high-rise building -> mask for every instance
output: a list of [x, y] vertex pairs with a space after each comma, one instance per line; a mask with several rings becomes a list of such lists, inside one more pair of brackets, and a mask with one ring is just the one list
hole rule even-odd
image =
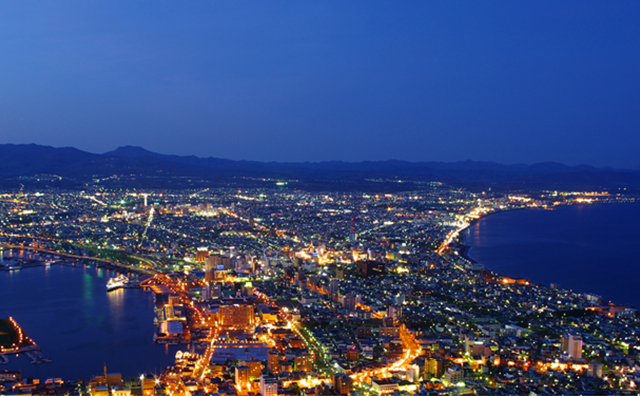
[[387, 314], [387, 318], [391, 318], [395, 321], [401, 320], [402, 316], [402, 306], [398, 305], [391, 305], [388, 307]]
[[205, 260], [205, 264], [204, 268], [206, 272], [207, 271], [215, 269], [217, 266], [215, 260], [216, 262], [216, 256], [214, 255], [208, 255]]
[[260, 394], [263, 396], [278, 396], [278, 382], [275, 377], [262, 375], [260, 379]]
[[339, 292], [339, 280], [336, 278], [332, 278], [330, 282], [330, 288], [329, 290], [331, 294], [335, 294]]
[[350, 293], [343, 297], [343, 307], [347, 310], [354, 310], [356, 305], [356, 296]]
[[276, 351], [272, 350], [268, 350], [267, 368], [270, 373], [278, 373], [279, 371], [279, 365], [280, 357], [279, 355]]
[[196, 262], [200, 262], [203, 263], [205, 262], [207, 257], [209, 254], [209, 252], [207, 248], [201, 247], [200, 249], [199, 247], [196, 253]]
[[351, 346], [347, 348], [347, 360], [352, 361], [357, 361], [359, 357], [359, 353], [358, 349], [354, 346]]
[[250, 372], [250, 368], [245, 365], [235, 367], [235, 384], [238, 389], [245, 392], [249, 390]]
[[333, 378], [333, 385], [334, 389], [337, 393], [341, 395], [343, 394], [347, 394], [347, 396], [352, 389], [352, 379], [348, 375], [344, 374], [335, 374]]
[[222, 292], [222, 286], [219, 284], [215, 284], [210, 286], [211, 294], [211, 298], [213, 299], [217, 299], [221, 298]]
[[425, 373], [430, 374], [432, 377], [439, 378], [443, 376], [445, 369], [444, 360], [441, 358], [434, 357], [425, 359]]
[[578, 336], [574, 336], [570, 334], [567, 335], [562, 338], [562, 351], [568, 355], [573, 359], [577, 360], [582, 358], [582, 349], [583, 343], [582, 339]]

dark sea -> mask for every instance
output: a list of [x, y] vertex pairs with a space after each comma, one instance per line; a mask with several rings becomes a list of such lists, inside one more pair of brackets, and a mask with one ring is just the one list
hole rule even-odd
[[548, 286], [552, 283], [559, 284], [562, 288], [601, 295], [604, 301], [611, 301], [617, 304], [631, 304], [640, 309], [640, 257], [638, 250], [640, 243], [640, 203], [628, 204], [603, 204], [564, 206], [551, 210], [522, 210], [500, 213], [486, 217], [464, 232], [465, 244], [471, 247], [469, 256], [494, 271], [507, 276], [527, 279]]
[[24, 354], [19, 356], [11, 355], [9, 365], [0, 365], [0, 369], [22, 370], [24, 376], [29, 376], [43, 380], [47, 378], [80, 379], [87, 380], [104, 372], [105, 363], [109, 372], [119, 372], [126, 376], [138, 376], [142, 374], [161, 374], [167, 366], [173, 364], [177, 348], [154, 344], [154, 306], [152, 293], [137, 289], [123, 289], [107, 292], [106, 285], [109, 278], [118, 275], [112, 272], [76, 263], [77, 267], [55, 265], [23, 269], [19, 271], [0, 272], [0, 317], [12, 316], [30, 338], [34, 340], [53, 362], [48, 364], [32, 365]]

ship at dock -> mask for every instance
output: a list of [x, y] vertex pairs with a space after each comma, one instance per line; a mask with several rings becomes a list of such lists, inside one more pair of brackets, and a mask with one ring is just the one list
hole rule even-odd
[[108, 291], [112, 291], [121, 288], [133, 288], [138, 286], [138, 282], [131, 280], [126, 276], [122, 274], [114, 278], [110, 278], [106, 286]]

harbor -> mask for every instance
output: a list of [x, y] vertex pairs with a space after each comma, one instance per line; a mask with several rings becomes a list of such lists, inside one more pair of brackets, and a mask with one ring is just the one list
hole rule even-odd
[[43, 363], [50, 363], [52, 362], [32, 339], [27, 336], [23, 330], [12, 317], [0, 319], [0, 364], [10, 364], [9, 356], [14, 355], [25, 354], [28, 358], [30, 363], [35, 365]]
[[[0, 317], [14, 317], [16, 321], [36, 343], [43, 355], [34, 350], [22, 350], [20, 354], [8, 354], [0, 358], [0, 368], [21, 371], [24, 377], [41, 377], [45, 376], [88, 379], [102, 368], [105, 362], [110, 366], [118, 367], [124, 375], [136, 376], [140, 370], [150, 373], [160, 373], [173, 363], [176, 351], [187, 346], [161, 345], [154, 343], [153, 336], [156, 331], [153, 323], [155, 316], [154, 294], [143, 291], [140, 287], [130, 285], [109, 291], [106, 286], [110, 278], [117, 278], [123, 271], [92, 265], [91, 261], [77, 262], [60, 257], [59, 261], [47, 265], [43, 263], [17, 271], [0, 271], [0, 301], [4, 301], [0, 308]], [[125, 274], [128, 278], [134, 279], [137, 273]], [[23, 259], [29, 259], [24, 252]], [[84, 362], [79, 368], [77, 362]], [[9, 254], [5, 249], [5, 259]], [[125, 361], [121, 356], [128, 356]], [[41, 254], [40, 259], [47, 258]]]

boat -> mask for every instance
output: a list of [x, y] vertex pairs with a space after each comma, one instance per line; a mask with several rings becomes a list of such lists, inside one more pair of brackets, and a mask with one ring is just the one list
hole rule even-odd
[[9, 363], [9, 359], [5, 356], [1, 354], [0, 355], [0, 364], [7, 364]]
[[114, 278], [110, 278], [107, 284], [107, 291], [111, 291], [125, 286], [129, 283], [129, 278], [124, 275], [120, 275]]

